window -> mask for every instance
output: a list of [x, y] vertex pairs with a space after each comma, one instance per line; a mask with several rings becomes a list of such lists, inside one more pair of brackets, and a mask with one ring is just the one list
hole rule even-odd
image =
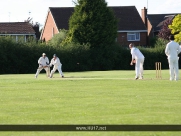
[[127, 34], [127, 40], [130, 41], [140, 41], [140, 33], [138, 32], [130, 32], [128, 33]]

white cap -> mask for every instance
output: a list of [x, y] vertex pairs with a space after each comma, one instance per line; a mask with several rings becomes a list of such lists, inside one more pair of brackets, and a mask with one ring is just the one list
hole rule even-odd
[[45, 56], [47, 54], [43, 53], [42, 55]]

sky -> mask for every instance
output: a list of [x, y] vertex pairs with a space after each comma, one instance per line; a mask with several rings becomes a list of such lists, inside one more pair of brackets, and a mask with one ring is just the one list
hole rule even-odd
[[[1, 0], [0, 5], [0, 22], [23, 22], [28, 19], [28, 17], [32, 18], [33, 22], [37, 22], [42, 26], [44, 25], [48, 10], [49, 7], [73, 7], [75, 6], [72, 0]], [[107, 2], [108, 6], [135, 6], [140, 14], [141, 14], [141, 9], [145, 8], [144, 7], [148, 8], [148, 14], [153, 14], [172, 13], [181, 13], [181, 0], [104, 0]]]

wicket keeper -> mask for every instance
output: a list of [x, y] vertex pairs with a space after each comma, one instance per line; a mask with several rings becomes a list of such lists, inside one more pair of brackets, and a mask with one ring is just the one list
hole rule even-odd
[[39, 66], [35, 75], [35, 78], [37, 78], [39, 74], [42, 69], [46, 69], [45, 70], [48, 78], [50, 76], [50, 72], [49, 61], [48, 56], [47, 58], [45, 52], [44, 54], [43, 52], [42, 57], [39, 58], [38, 62]]

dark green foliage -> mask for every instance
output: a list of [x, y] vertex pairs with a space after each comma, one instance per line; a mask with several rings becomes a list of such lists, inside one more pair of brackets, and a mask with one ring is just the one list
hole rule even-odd
[[156, 42], [158, 38], [159, 37], [154, 36], [156, 37], [150, 38], [149, 42], [150, 46], [150, 47], [154, 47]]
[[159, 46], [161, 47], [153, 48], [142, 48], [140, 49], [143, 54], [144, 54], [145, 58], [144, 65], [144, 69], [149, 70], [154, 70], [155, 68], [155, 62], [161, 62], [162, 64], [162, 69], [168, 69], [168, 62], [167, 58], [165, 54], [165, 47], [163, 46]]
[[69, 21], [69, 35], [66, 40], [68, 41], [66, 42], [73, 42], [71, 41], [77, 42], [81, 44], [85, 44], [89, 43], [92, 46], [101, 46], [110, 45], [114, 43], [117, 36], [117, 21], [111, 9], [107, 7], [107, 3], [103, 0], [78, 0], [78, 2], [75, 7], [74, 10], [75, 10]]
[[90, 59], [89, 45], [85, 46], [86, 45], [81, 45], [72, 43], [66, 46], [63, 46], [58, 52], [57, 50], [57, 55], [58, 55], [63, 65], [63, 71], [86, 71], [90, 69], [91, 64], [89, 59]]
[[[0, 53], [1, 61], [0, 59], [1, 69], [0, 74], [8, 74], [17, 73], [21, 74], [28, 73], [35, 73], [38, 66], [37, 61], [44, 51], [49, 59], [50, 60], [53, 56], [53, 54], [57, 54], [62, 64], [62, 68], [63, 72], [70, 71], [80, 71], [103, 70], [134, 70], [134, 66], [130, 66], [131, 56], [130, 49], [126, 48], [122, 48], [119, 44], [113, 44], [110, 46], [101, 47], [103, 46], [95, 47], [91, 47], [88, 43], [87, 45], [83, 45], [72, 43], [65, 46], [58, 47], [56, 46], [51, 46], [47, 44], [35, 41], [31, 41], [26, 43], [22, 42], [15, 42], [9, 37], [0, 37]], [[165, 50], [166, 41], [157, 40], [155, 48], [144, 48], [140, 47], [141, 52], [144, 54], [145, 58], [144, 69], [147, 70], [155, 70], [155, 62], [162, 62], [162, 69], [168, 69], [168, 65], [167, 58], [164, 52]]]
[[62, 43], [65, 38], [66, 38], [68, 31], [64, 29], [63, 29], [61, 30], [60, 30], [58, 34], [54, 35], [52, 39], [49, 41], [48, 42], [49, 45], [59, 47], [64, 45]]
[[[0, 64], [1, 62], [1, 74], [18, 73], [31, 73], [36, 72], [36, 70], [38, 66], [37, 62], [39, 57], [40, 57], [43, 52], [50, 52], [54, 50], [51, 46], [48, 46], [44, 44], [38, 43], [36, 41], [32, 41], [28, 43], [20, 42], [16, 42], [11, 39], [11, 37], [0, 37], [0, 55], [1, 59]], [[48, 53], [47, 55], [49, 55]]]
[[165, 48], [167, 43], [170, 41], [162, 38], [157, 38], [155, 44], [154, 48], [155, 47], [156, 48], [160, 48], [161, 47]]

